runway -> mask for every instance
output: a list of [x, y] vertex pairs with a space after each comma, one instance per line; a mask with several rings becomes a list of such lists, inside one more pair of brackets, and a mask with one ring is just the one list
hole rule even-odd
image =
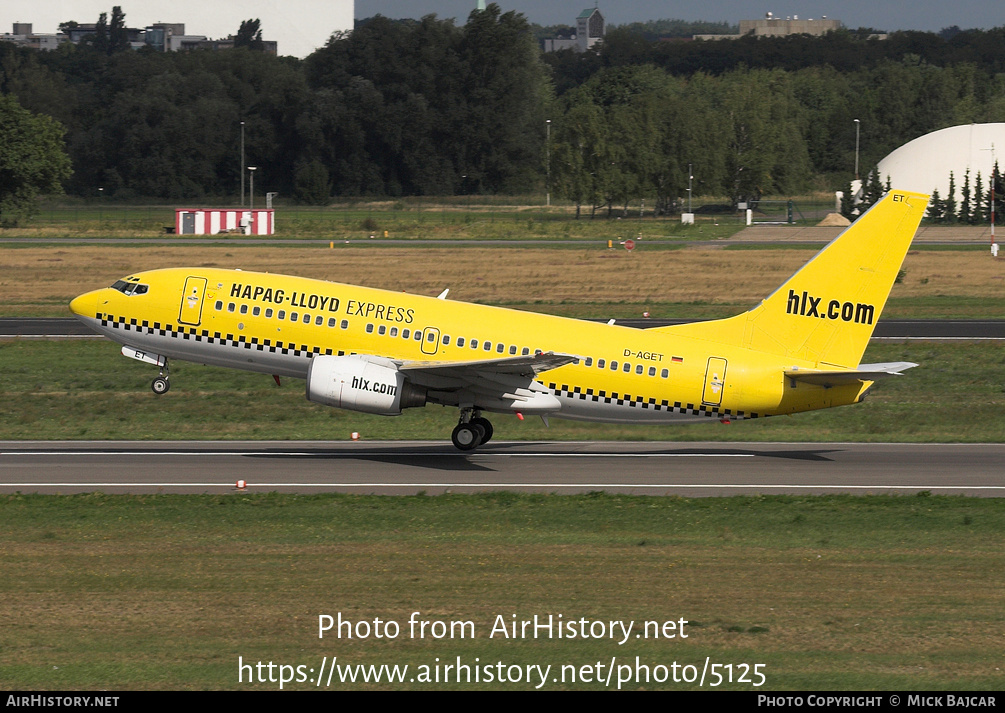
[[246, 480], [245, 492], [432, 494], [506, 490], [568, 494], [598, 491], [617, 493], [691, 497], [766, 494], [916, 494], [920, 492], [985, 497], [1005, 497], [1005, 444], [727, 443], [609, 442], [493, 442], [473, 452], [461, 453], [444, 442], [52, 442], [0, 441], [0, 493], [27, 492], [50, 493], [238, 493], [237, 480]]

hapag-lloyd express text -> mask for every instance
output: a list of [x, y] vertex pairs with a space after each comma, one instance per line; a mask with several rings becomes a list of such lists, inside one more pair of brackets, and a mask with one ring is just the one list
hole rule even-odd
[[[341, 304], [339, 298], [319, 294], [285, 290], [257, 285], [234, 283], [230, 291], [230, 297], [293, 307], [339, 313]], [[392, 305], [351, 299], [345, 301], [345, 309], [341, 310], [344, 314], [393, 322], [412, 323], [414, 319], [414, 309]]]

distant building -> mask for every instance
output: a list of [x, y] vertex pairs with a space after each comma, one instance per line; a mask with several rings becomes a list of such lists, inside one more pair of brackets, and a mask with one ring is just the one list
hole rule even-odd
[[[134, 50], [149, 46], [158, 51], [179, 51], [199, 49], [220, 50], [233, 48], [235, 39], [233, 35], [223, 39], [213, 40], [204, 35], [185, 35], [185, 23], [157, 23], [142, 29], [136, 28], [126, 28], [130, 45]], [[40, 50], [52, 50], [65, 42], [77, 44], [96, 31], [96, 24], [92, 23], [79, 24], [67, 29], [66, 33], [40, 35], [32, 33], [32, 23], [13, 23], [14, 33], [0, 35], [0, 41], [6, 41]], [[276, 41], [264, 40], [264, 52], [277, 54], [278, 45]]]
[[53, 50], [68, 39], [64, 34], [39, 34], [33, 33], [33, 27], [32, 23], [13, 22], [13, 32], [0, 35], [0, 41], [5, 41], [39, 50]]
[[829, 32], [839, 30], [843, 24], [838, 20], [828, 19], [825, 15], [822, 19], [816, 20], [811, 18], [800, 20], [797, 15], [783, 19], [768, 12], [765, 18], [756, 20], [741, 20], [739, 24], [739, 34], [733, 35], [695, 35], [694, 39], [710, 40], [727, 39], [734, 39], [749, 35], [761, 37], [780, 36], [803, 34], [814, 36], [821, 36]]
[[549, 39], [544, 40], [544, 51], [548, 52], [566, 49], [571, 49], [578, 52], [584, 52], [591, 48], [606, 35], [606, 22], [598, 8], [588, 9], [582, 11], [576, 19], [576, 33], [570, 37]]
[[35, 32], [57, 33], [60, 23], [71, 20], [94, 23], [102, 12], [110, 14], [113, 7], [119, 4], [125, 13], [127, 25], [143, 28], [160, 23], [166, 19], [184, 20], [188, 31], [212, 38], [224, 38], [237, 32], [241, 22], [251, 18], [260, 19], [264, 38], [277, 42], [281, 54], [303, 58], [325, 45], [333, 33], [352, 31], [355, 4], [354, 0], [242, 0], [238, 2], [212, 2], [205, 0], [146, 0], [136, 3], [123, 3], [107, 0], [36, 0], [17, 2], [10, 0], [0, 3], [0, 29], [9, 30], [12, 22], [33, 22]]
[[949, 197], [950, 171], [954, 178], [956, 202], [962, 200], [962, 191], [965, 175], [969, 170], [971, 187], [979, 171], [986, 186], [991, 177], [994, 159], [1002, 166], [1005, 161], [1005, 123], [960, 125], [936, 131], [917, 138], [896, 149], [878, 163], [879, 179], [884, 186], [888, 181], [893, 188], [929, 194], [937, 189], [943, 200]]

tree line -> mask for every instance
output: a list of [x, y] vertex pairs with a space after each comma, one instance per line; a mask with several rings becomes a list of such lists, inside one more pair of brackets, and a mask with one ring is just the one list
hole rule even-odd
[[257, 21], [241, 23], [248, 45], [231, 50], [166, 53], [124, 50], [114, 41], [125, 15], [116, 7], [104, 38], [43, 53], [0, 42], [0, 92], [32, 115], [50, 117], [63, 127], [72, 176], [62, 180], [67, 192], [86, 197], [147, 198], [194, 200], [236, 196], [241, 182], [240, 139], [244, 123], [245, 165], [257, 166], [256, 184], [306, 203], [326, 203], [331, 197], [514, 193], [549, 190], [589, 209], [618, 207], [641, 198], [665, 212], [685, 195], [690, 175], [695, 194], [725, 195], [737, 201], [764, 195], [844, 186], [854, 165], [855, 119], [861, 120], [861, 164], [872, 165], [896, 147], [926, 133], [957, 124], [1005, 120], [1005, 76], [1000, 55], [985, 57], [986, 44], [1005, 30], [961, 32], [947, 38], [930, 33], [896, 33], [885, 43], [855, 34], [707, 42], [654, 42], [627, 27], [608, 35], [599, 52], [542, 54], [525, 17], [490, 4], [485, 11], [473, 11], [463, 26], [431, 16], [410, 22], [374, 17], [302, 60], [254, 51], [261, 29]]

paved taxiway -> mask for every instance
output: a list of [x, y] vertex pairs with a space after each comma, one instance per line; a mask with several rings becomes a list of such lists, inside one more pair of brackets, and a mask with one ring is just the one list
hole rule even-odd
[[568, 493], [596, 491], [692, 497], [741, 494], [920, 493], [1005, 497], [1005, 444], [701, 443], [633, 442], [494, 442], [474, 452], [461, 453], [442, 442], [0, 442], [0, 492], [215, 493], [234, 492], [237, 479], [246, 480], [248, 492], [341, 492], [399, 494], [505, 490]]

